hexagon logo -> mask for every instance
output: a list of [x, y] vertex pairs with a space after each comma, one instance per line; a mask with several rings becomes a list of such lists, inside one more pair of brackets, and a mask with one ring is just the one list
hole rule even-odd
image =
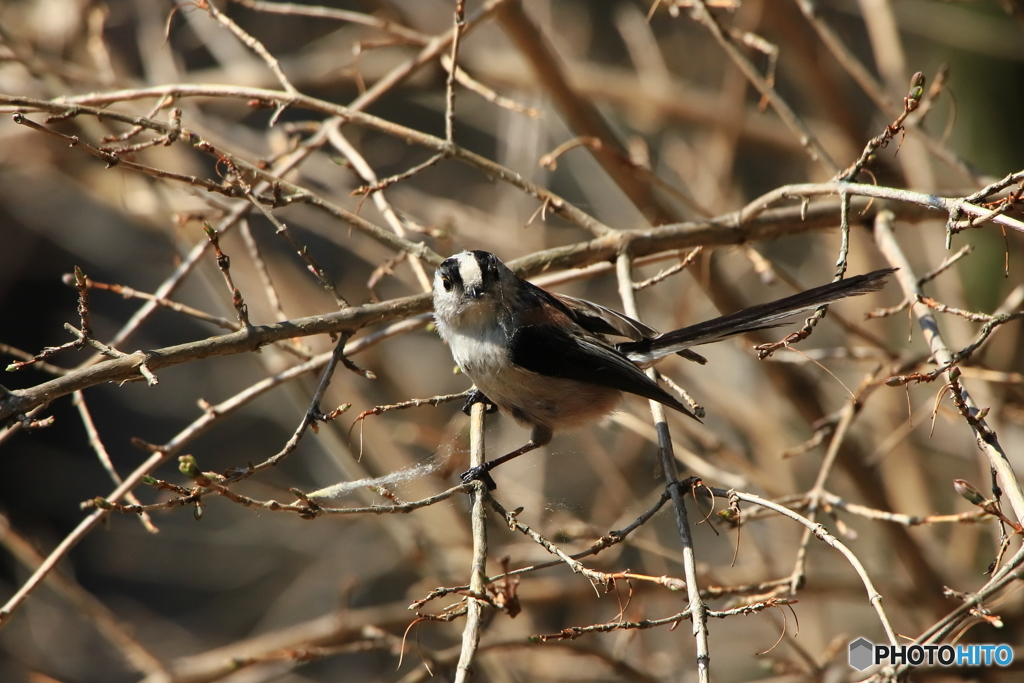
[[859, 671], [863, 671], [873, 665], [873, 652], [874, 648], [871, 642], [862, 637], [850, 643], [849, 648], [849, 665]]

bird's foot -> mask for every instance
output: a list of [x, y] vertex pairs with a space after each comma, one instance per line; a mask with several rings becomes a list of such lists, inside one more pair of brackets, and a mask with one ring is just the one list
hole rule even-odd
[[472, 407], [475, 403], [485, 403], [485, 413], [491, 414], [497, 411], [497, 405], [491, 401], [478, 389], [474, 388], [468, 395], [462, 409], [466, 415], [470, 415]]
[[479, 480], [486, 486], [487, 490], [492, 491], [496, 489], [496, 484], [489, 473], [489, 468], [482, 466], [478, 466], [470, 469], [460, 475], [460, 478], [463, 483], [468, 483], [475, 480]]

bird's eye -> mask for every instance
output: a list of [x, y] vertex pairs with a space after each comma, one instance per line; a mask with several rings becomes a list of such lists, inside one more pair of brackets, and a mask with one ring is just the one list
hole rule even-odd
[[442, 284], [445, 291], [447, 292], [451, 291], [452, 287], [453, 287], [452, 282], [448, 277], [442, 277]]

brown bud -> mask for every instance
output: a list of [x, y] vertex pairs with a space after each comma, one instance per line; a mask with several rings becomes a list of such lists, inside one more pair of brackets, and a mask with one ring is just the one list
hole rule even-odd
[[963, 479], [955, 479], [953, 484], [955, 489], [959, 495], [976, 506], [980, 506], [985, 503], [985, 499], [975, 486]]

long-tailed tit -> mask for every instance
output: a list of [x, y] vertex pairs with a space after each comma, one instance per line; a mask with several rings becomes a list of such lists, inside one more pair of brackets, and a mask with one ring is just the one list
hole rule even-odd
[[[455, 361], [476, 386], [466, 406], [479, 400], [493, 405], [533, 430], [529, 441], [520, 448], [461, 474], [463, 481], [481, 480], [492, 490], [495, 485], [489, 473], [494, 467], [549, 443], [555, 430], [570, 429], [595, 421], [613, 411], [624, 391], [651, 399], [696, 419], [695, 414], [643, 372], [668, 355], [677, 354], [703, 364], [706, 360], [689, 347], [716, 341], [736, 334], [777, 326], [782, 320], [830, 302], [879, 290], [893, 269], [880, 270], [823, 285], [804, 292], [663, 334], [640, 322], [592, 302], [548, 292], [517, 276], [494, 255], [480, 250], [460, 252], [440, 263], [433, 280], [433, 302], [437, 331], [448, 344]], [[627, 341], [612, 343], [606, 336], [624, 337]]]

